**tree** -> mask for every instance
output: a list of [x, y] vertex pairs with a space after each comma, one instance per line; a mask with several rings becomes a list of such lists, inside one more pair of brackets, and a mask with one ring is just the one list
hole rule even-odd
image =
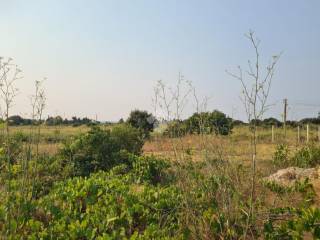
[[13, 103], [18, 91], [16, 87], [16, 81], [21, 78], [20, 75], [21, 71], [16, 64], [12, 63], [12, 58], [5, 59], [2, 57], [0, 57], [0, 95], [1, 103], [0, 107], [2, 111], [1, 112], [5, 119], [5, 143], [7, 168], [8, 172], [7, 191], [7, 220], [8, 232], [10, 233], [12, 228], [11, 223], [11, 180], [12, 174], [10, 140], [10, 136], [9, 119], [10, 113]]
[[[196, 134], [205, 133], [213, 133], [213, 132], [217, 135], [227, 135], [232, 132], [231, 131], [233, 126], [232, 121], [232, 119], [227, 117], [223, 112], [216, 110], [212, 111], [214, 112], [208, 112], [194, 113], [191, 117], [186, 120], [187, 127], [189, 132], [192, 133], [198, 133]], [[200, 125], [199, 122], [203, 122]]]
[[209, 122], [212, 127], [213, 127], [213, 131], [218, 135], [218, 134], [223, 135], [227, 135], [232, 132], [231, 131], [233, 126], [232, 123], [232, 119], [226, 116], [223, 112], [216, 110], [209, 114]]
[[124, 122], [123, 118], [120, 118], [118, 122], [119, 124], [123, 124]]
[[45, 122], [47, 124], [45, 125], [51, 126], [62, 125], [63, 123], [63, 118], [60, 116], [53, 117], [49, 116], [48, 117]]
[[129, 118], [127, 119], [127, 123], [133, 127], [134, 127], [140, 130], [143, 135], [144, 138], [148, 138], [150, 136], [150, 132], [152, 132], [154, 128], [154, 125], [156, 122], [157, 121], [155, 117], [151, 114], [146, 111], [136, 110], [135, 110], [131, 112]]
[[277, 127], [278, 127], [282, 126], [282, 122], [275, 118], [269, 117], [271, 118], [267, 118], [263, 120], [263, 125], [267, 126], [271, 126], [273, 125]]
[[15, 126], [20, 125], [29, 125], [33, 122], [32, 121], [31, 119], [26, 119], [18, 115], [12, 115], [14, 116], [10, 116], [8, 119], [9, 121], [9, 125]]
[[[272, 80], [275, 72], [275, 68], [281, 54], [272, 56], [269, 66], [268, 64], [264, 76], [261, 70], [259, 47], [260, 40], [256, 38], [253, 31], [249, 31], [249, 33], [245, 35], [249, 40], [254, 50], [255, 55], [254, 64], [248, 59], [248, 70], [244, 72], [240, 66], [238, 66], [238, 74], [227, 72], [231, 76], [240, 81], [242, 88], [242, 98], [241, 99], [244, 105], [249, 123], [249, 128], [251, 132], [251, 165], [252, 169], [251, 174], [252, 175], [251, 182], [251, 188], [249, 212], [247, 214], [248, 218], [247, 224], [247, 228], [244, 234], [244, 238], [245, 240], [249, 229], [249, 226], [254, 214], [254, 209], [256, 190], [256, 168], [257, 146], [257, 121], [262, 119], [263, 115], [268, 109], [267, 100], [268, 98]], [[250, 80], [246, 82], [246, 76]]]

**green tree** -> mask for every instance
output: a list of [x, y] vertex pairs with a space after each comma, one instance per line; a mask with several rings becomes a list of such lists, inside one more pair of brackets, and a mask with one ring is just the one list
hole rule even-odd
[[146, 111], [136, 110], [135, 110], [131, 112], [129, 118], [127, 119], [127, 123], [133, 127], [139, 129], [141, 132], [143, 136], [143, 138], [147, 138], [150, 136], [150, 132], [152, 132], [154, 128], [154, 124], [156, 123], [156, 118], [151, 114]]
[[216, 110], [212, 111], [214, 112], [209, 112], [195, 113], [189, 118], [186, 121], [187, 127], [189, 131], [189, 132], [194, 133], [200, 134], [201, 133], [213, 133], [223, 135], [227, 135], [232, 132], [231, 131], [233, 126], [232, 121], [232, 119], [227, 117], [223, 112]]

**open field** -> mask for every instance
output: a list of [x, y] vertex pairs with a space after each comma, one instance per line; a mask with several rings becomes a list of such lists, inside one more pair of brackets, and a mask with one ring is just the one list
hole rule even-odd
[[[202, 150], [205, 149], [212, 153], [216, 154], [217, 157], [222, 157], [236, 163], [250, 164], [251, 160], [250, 140], [251, 142], [250, 134], [248, 127], [242, 126], [234, 128], [232, 132], [229, 136], [209, 135], [188, 135], [182, 138], [172, 139], [160, 136], [156, 136], [151, 140], [146, 142], [143, 149], [145, 154], [154, 154], [173, 159], [176, 159], [175, 151], [186, 156], [194, 161], [200, 161], [204, 159]], [[286, 143], [290, 149], [290, 151], [295, 151], [305, 144], [307, 144], [306, 139], [307, 134], [305, 129], [300, 131], [300, 140], [298, 143], [297, 128], [287, 128], [286, 138], [284, 138], [283, 128], [274, 128], [274, 140], [272, 143], [272, 137], [271, 128], [259, 128], [257, 134], [258, 168], [262, 171], [268, 169], [269, 171], [265, 172], [265, 175], [270, 174], [270, 171], [274, 171], [274, 169], [270, 168], [275, 150], [276, 146], [282, 143]], [[309, 143], [320, 144], [318, 136], [319, 132], [317, 126], [310, 127], [309, 138]]]
[[[227, 136], [221, 136], [213, 134], [201, 136], [199, 135], [188, 135], [182, 138], [173, 139], [165, 137], [160, 134], [153, 134], [150, 140], [145, 143], [143, 149], [144, 154], [151, 155], [149, 154], [160, 155], [169, 158], [173, 158], [174, 154], [174, 146], [177, 146], [179, 152], [189, 152], [193, 160], [197, 161], [202, 158], [200, 150], [204, 148], [204, 143], [208, 148], [223, 152], [223, 156], [233, 161], [247, 162], [250, 161], [250, 133], [247, 126], [239, 126], [234, 128], [231, 134]], [[272, 160], [272, 156], [276, 145], [284, 142], [288, 144], [292, 150], [296, 149], [306, 143], [307, 134], [305, 128], [301, 128], [300, 137], [300, 142], [298, 142], [297, 128], [289, 128], [287, 130], [286, 140], [284, 140], [284, 135], [283, 128], [275, 128], [274, 133], [274, 142], [272, 142], [272, 137], [271, 128], [259, 128], [257, 133], [259, 157], [261, 164], [266, 163]], [[90, 128], [86, 126], [43, 126], [41, 129], [40, 151], [44, 153], [56, 153], [62, 142], [76, 135], [87, 132]], [[11, 128], [12, 134], [22, 133], [27, 137], [30, 133], [30, 126], [15, 126]], [[309, 134], [309, 142], [319, 143], [318, 136], [319, 132], [317, 126], [311, 126]], [[112, 129], [112, 126], [102, 126], [103, 129]]]
[[[227, 136], [222, 136], [213, 134], [207, 135], [188, 135], [181, 138], [171, 138], [163, 136], [158, 133], [153, 134], [151, 138], [144, 143], [143, 150], [143, 154], [147, 156], [150, 155], [160, 156], [173, 161], [184, 159], [191, 160], [196, 162], [203, 161], [206, 153], [203, 151], [209, 152], [216, 158], [222, 158], [237, 164], [242, 164], [249, 167], [251, 162], [250, 133], [247, 126], [239, 126], [234, 128], [231, 134]], [[288, 128], [285, 140], [283, 128], [274, 128], [274, 140], [272, 143], [272, 137], [271, 128], [264, 128], [260, 127], [257, 132], [257, 137], [258, 141], [257, 148], [258, 153], [257, 157], [258, 161], [257, 166], [265, 177], [276, 170], [272, 165], [273, 156], [277, 146], [283, 143], [287, 144], [291, 152], [296, 151], [306, 144], [307, 133], [305, 128], [300, 130], [300, 140], [298, 143], [297, 132], [297, 128]], [[41, 127], [39, 149], [41, 153], [52, 155], [56, 154], [62, 146], [62, 143], [80, 134], [88, 132], [91, 127], [83, 126], [44, 126]], [[318, 134], [318, 126], [311, 126], [309, 134], [309, 142], [319, 145]], [[17, 126], [11, 128], [12, 134], [16, 134], [21, 133], [26, 135], [30, 134], [30, 127], [26, 126]], [[112, 126], [102, 126], [103, 129], [112, 129]]]

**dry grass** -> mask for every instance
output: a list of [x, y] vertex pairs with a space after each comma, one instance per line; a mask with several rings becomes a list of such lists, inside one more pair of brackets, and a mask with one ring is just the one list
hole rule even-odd
[[[209, 152], [214, 153], [217, 157], [220, 156], [231, 161], [247, 165], [251, 162], [250, 147], [250, 133], [247, 127], [236, 127], [233, 131], [231, 135], [227, 136], [205, 135], [206, 136], [196, 135], [188, 135], [181, 138], [169, 138], [160, 136], [156, 136], [151, 140], [145, 143], [144, 150], [144, 154], [152, 154], [166, 157], [176, 161], [177, 156], [188, 157], [195, 161], [201, 161], [203, 153], [203, 149], [205, 149]], [[257, 148], [258, 152], [258, 170], [263, 171], [271, 166], [272, 158], [276, 145], [282, 143], [286, 142], [291, 150], [294, 150], [306, 142], [306, 134], [302, 129], [301, 134], [301, 140], [299, 145], [297, 139], [297, 129], [289, 128], [287, 131], [287, 137], [284, 139], [282, 128], [275, 129], [275, 141], [272, 143], [272, 138], [271, 129], [259, 128], [258, 131], [258, 144]], [[310, 141], [318, 142], [317, 135], [317, 128], [313, 127], [310, 132]]]
[[[71, 136], [82, 132], [86, 132], [89, 128], [87, 126], [83, 125], [81, 126], [74, 127], [72, 126], [42, 126], [41, 129], [41, 135], [51, 135], [60, 134], [63, 136]], [[9, 130], [13, 133], [21, 132], [22, 133], [29, 134], [30, 132], [30, 126], [12, 126]]]
[[[156, 135], [150, 140], [146, 142], [143, 149], [145, 154], [149, 155], [152, 154], [165, 157], [174, 160], [178, 157], [183, 159], [187, 158], [196, 161], [201, 161], [203, 158], [203, 149], [218, 156], [222, 156], [228, 160], [246, 165], [250, 164], [250, 133], [247, 127], [234, 127], [232, 134], [228, 136], [204, 135], [206, 136], [194, 135], [188, 135], [184, 137], [174, 139]], [[61, 139], [66, 139], [75, 135], [88, 131], [89, 127], [85, 126], [80, 126], [76, 127], [70, 126], [43, 126], [41, 129], [41, 136], [40, 151], [51, 154], [56, 153], [61, 143]], [[258, 168], [262, 170], [269, 167], [276, 145], [284, 142], [283, 128], [275, 128], [275, 142], [272, 142], [271, 129], [260, 128], [258, 131]], [[298, 144], [297, 137], [297, 129], [288, 128], [286, 142], [292, 150], [296, 149], [306, 141], [306, 130], [302, 128], [300, 133], [301, 139], [300, 144]], [[11, 128], [11, 133], [23, 133], [27, 135], [30, 133], [30, 126], [16, 126]], [[317, 127], [310, 127], [310, 141], [318, 141], [318, 136]], [[57, 141], [49, 141], [52, 139], [57, 139]], [[110, 128], [108, 126], [104, 128]]]
[[[208, 156], [204, 156], [204, 150], [211, 154], [210, 158], [223, 159], [227, 160], [235, 166], [239, 164], [245, 167], [247, 174], [251, 163], [250, 138], [250, 133], [247, 127], [236, 127], [231, 135], [227, 136], [205, 135], [206, 136], [196, 135], [188, 135], [181, 138], [176, 138], [172, 139], [165, 137], [157, 136], [145, 143], [144, 150], [144, 154], [152, 154], [165, 157], [175, 161], [180, 160], [189, 159], [195, 161], [203, 161]], [[298, 149], [306, 143], [306, 132], [300, 131], [301, 140], [299, 144], [297, 140], [297, 129], [287, 129], [287, 136], [285, 140], [283, 134], [283, 129], [275, 129], [275, 141], [272, 143], [272, 138], [271, 129], [258, 128], [257, 163], [257, 167], [259, 179], [268, 176], [277, 170], [273, 163], [273, 157], [277, 144], [286, 143], [289, 147], [291, 153]], [[265, 202], [265, 206], [271, 207], [292, 206], [298, 206], [302, 201], [302, 195], [298, 193], [292, 193], [284, 194], [280, 196], [264, 187], [260, 181], [257, 185], [257, 196]], [[312, 182], [316, 195], [314, 205], [319, 207], [320, 201], [320, 181]], [[310, 128], [311, 132], [309, 133], [310, 141], [319, 144], [319, 140], [317, 137], [318, 132], [316, 127]], [[244, 179], [250, 178], [248, 174]], [[243, 187], [246, 189], [247, 185]]]

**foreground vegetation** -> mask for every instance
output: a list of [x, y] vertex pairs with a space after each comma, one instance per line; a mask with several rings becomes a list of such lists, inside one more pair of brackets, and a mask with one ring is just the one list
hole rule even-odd
[[[200, 134], [174, 138], [154, 133], [148, 141], [139, 130], [126, 124], [120, 124], [110, 129], [97, 126], [90, 128], [75, 128], [72, 134], [61, 137], [55, 154], [49, 153], [45, 150], [25, 163], [28, 152], [28, 143], [19, 131], [13, 134], [10, 143], [15, 152], [11, 152], [12, 170], [10, 202], [6, 201], [5, 189], [1, 188], [0, 226], [3, 238], [16, 239], [153, 239], [234, 239], [241, 238], [246, 230], [250, 232], [248, 238], [287, 239], [303, 238], [309, 236], [319, 237], [319, 229], [320, 213], [317, 207], [319, 202], [317, 193], [311, 183], [307, 181], [294, 188], [286, 188], [272, 184], [258, 183], [257, 213], [248, 227], [247, 222], [247, 214], [249, 207], [249, 199], [250, 183], [247, 153], [239, 156], [233, 156], [241, 152], [243, 144], [249, 144], [248, 132], [242, 127], [235, 128], [230, 136], [223, 136], [208, 134]], [[271, 143], [269, 130], [260, 129], [260, 147], [269, 149], [261, 154], [267, 159], [259, 165], [259, 178], [280, 168], [291, 166], [309, 167], [318, 165], [320, 159], [320, 148], [315, 141], [312, 145], [297, 145], [296, 138], [290, 138], [290, 129], [287, 144]], [[45, 142], [50, 130], [44, 129], [41, 138]], [[5, 182], [7, 178], [6, 171], [1, 172], [1, 181]], [[224, 146], [226, 142], [235, 149], [231, 152]], [[6, 151], [2, 150], [2, 159], [6, 159]], [[8, 217], [12, 218], [8, 226]]]

